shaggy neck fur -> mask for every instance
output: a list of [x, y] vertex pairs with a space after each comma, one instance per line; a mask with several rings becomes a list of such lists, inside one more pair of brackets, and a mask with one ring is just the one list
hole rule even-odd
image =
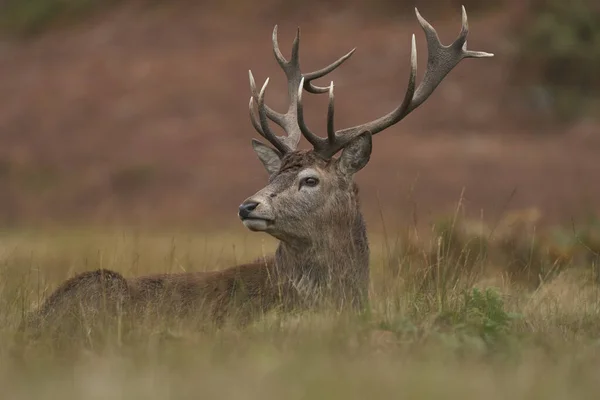
[[348, 197], [348, 202], [340, 213], [331, 217], [320, 225], [320, 231], [313, 236], [319, 240], [281, 242], [275, 254], [275, 266], [282, 278], [291, 283], [305, 301], [309, 301], [309, 307], [316, 304], [331, 305], [339, 309], [349, 306], [360, 309], [366, 305], [369, 282], [369, 249], [365, 223], [359, 209], [358, 194], [355, 186], [353, 195]]

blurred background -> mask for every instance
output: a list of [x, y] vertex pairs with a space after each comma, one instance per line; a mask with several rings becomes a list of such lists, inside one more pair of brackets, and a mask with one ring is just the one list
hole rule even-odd
[[[453, 41], [460, 30], [461, 3], [466, 7], [470, 22], [469, 49], [494, 52], [494, 59], [464, 60], [453, 70], [426, 103], [399, 124], [376, 136], [371, 164], [356, 176], [362, 190], [363, 208], [372, 226], [377, 225], [381, 214], [418, 224], [453, 212], [460, 201], [467, 216], [492, 220], [507, 211], [536, 208], [550, 225], [585, 218], [600, 212], [600, 3], [596, 0], [345, 0], [261, 1], [225, 0], [0, 0], [0, 225], [6, 227], [76, 224], [197, 227], [240, 225], [236, 215], [238, 205], [266, 183], [267, 176], [249, 143], [256, 136], [248, 118], [248, 68], [260, 83], [271, 77], [266, 102], [280, 111], [286, 107], [286, 81], [272, 54], [271, 31], [278, 23], [281, 49], [288, 56], [297, 25], [302, 28], [301, 59], [305, 71], [320, 68], [357, 46], [355, 56], [331, 75], [336, 85], [336, 122], [338, 129], [371, 120], [393, 109], [403, 98], [409, 70], [410, 35], [416, 33], [421, 78], [427, 61], [425, 39], [413, 11], [414, 5], [437, 30], [444, 45]], [[327, 96], [306, 96], [307, 121], [314, 131], [325, 132]]]

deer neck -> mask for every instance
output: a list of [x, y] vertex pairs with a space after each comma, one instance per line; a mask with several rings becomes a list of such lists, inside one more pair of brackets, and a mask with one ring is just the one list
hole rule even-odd
[[357, 210], [352, 219], [346, 219], [344, 223], [330, 222], [324, 223], [320, 231], [315, 232], [314, 238], [306, 241], [281, 242], [275, 254], [276, 267], [282, 278], [293, 282], [295, 286], [310, 289], [333, 289], [337, 292], [343, 292], [355, 299], [365, 294], [368, 287], [369, 275], [369, 249], [365, 223], [362, 214]]

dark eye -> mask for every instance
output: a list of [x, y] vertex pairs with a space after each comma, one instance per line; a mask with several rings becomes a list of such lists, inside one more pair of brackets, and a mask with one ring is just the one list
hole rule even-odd
[[317, 178], [311, 177], [305, 177], [307, 178], [303, 178], [300, 184], [301, 188], [303, 186], [314, 187], [318, 185], [319, 181]]

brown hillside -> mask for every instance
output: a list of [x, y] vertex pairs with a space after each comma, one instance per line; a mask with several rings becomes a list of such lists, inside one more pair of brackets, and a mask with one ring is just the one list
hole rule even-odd
[[[267, 102], [280, 109], [285, 106], [285, 81], [272, 55], [270, 38], [273, 25], [278, 22], [282, 48], [288, 53], [297, 24], [302, 28], [301, 59], [306, 69], [323, 66], [355, 46], [359, 49], [350, 61], [332, 75], [336, 85], [336, 121], [339, 128], [372, 119], [392, 109], [403, 98], [408, 72], [410, 33], [417, 33], [420, 77], [426, 64], [425, 41], [411, 8], [403, 18], [382, 19], [355, 13], [316, 12], [293, 18], [237, 13], [233, 15], [197, 7], [147, 8], [129, 7], [96, 17], [90, 21], [25, 40], [0, 41], [0, 219], [6, 224], [61, 222], [196, 224], [211, 222], [235, 224], [238, 203], [261, 187], [267, 177], [248, 144], [256, 134], [248, 121], [248, 68], [260, 82], [271, 76]], [[513, 45], [508, 36], [509, 10], [485, 14], [470, 13], [469, 48], [496, 53], [495, 59], [467, 60], [448, 76], [428, 102], [400, 124], [376, 137], [372, 163], [358, 176], [367, 213], [374, 216], [380, 204], [388, 212], [402, 211], [408, 217], [414, 200], [421, 218], [453, 209], [464, 187], [467, 211], [474, 215], [497, 216], [515, 189], [508, 208], [538, 206], [554, 221], [565, 221], [591, 210], [598, 211], [600, 200], [600, 137], [593, 122], [560, 129], [528, 117], [508, 81]], [[425, 17], [437, 28], [444, 43], [449, 43], [460, 30], [460, 7], [444, 16], [422, 10]], [[307, 118], [315, 131], [324, 129], [326, 99], [312, 96], [307, 100]]]

